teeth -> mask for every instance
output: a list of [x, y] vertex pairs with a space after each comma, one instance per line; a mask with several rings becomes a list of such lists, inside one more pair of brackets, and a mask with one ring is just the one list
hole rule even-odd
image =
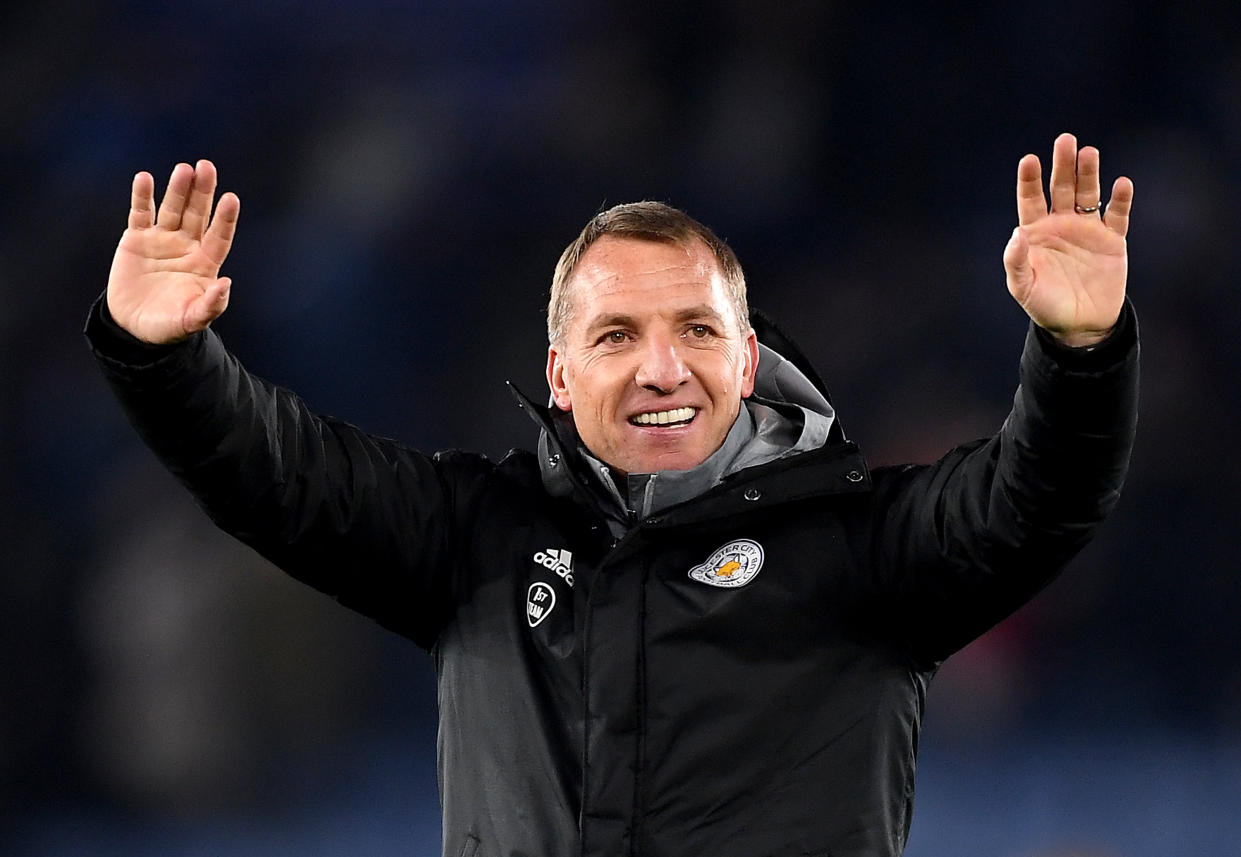
[[696, 409], [689, 407], [683, 407], [670, 410], [644, 413], [634, 416], [629, 420], [633, 423], [639, 425], [662, 425], [685, 422], [691, 420], [696, 413]]

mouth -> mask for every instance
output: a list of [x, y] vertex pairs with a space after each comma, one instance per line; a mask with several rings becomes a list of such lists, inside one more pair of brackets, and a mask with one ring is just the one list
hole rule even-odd
[[681, 407], [668, 410], [645, 412], [630, 417], [629, 421], [631, 425], [646, 427], [652, 426], [659, 427], [670, 427], [685, 426], [692, 422], [697, 413], [697, 409], [692, 407]]

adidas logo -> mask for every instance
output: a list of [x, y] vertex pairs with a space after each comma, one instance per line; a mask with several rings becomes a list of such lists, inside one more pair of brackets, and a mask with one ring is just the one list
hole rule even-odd
[[536, 553], [533, 557], [534, 562], [554, 572], [563, 579], [571, 587], [575, 584], [572, 572], [572, 552], [566, 549], [548, 549]]

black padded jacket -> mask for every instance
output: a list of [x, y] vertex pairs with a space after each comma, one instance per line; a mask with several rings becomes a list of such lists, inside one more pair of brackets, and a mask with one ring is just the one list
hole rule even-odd
[[[918, 736], [928, 682], [941, 661], [1026, 602], [1081, 548], [1117, 498], [1129, 459], [1137, 407], [1137, 326], [1128, 305], [1112, 338], [1089, 354], [1061, 349], [1035, 328], [1027, 336], [1013, 408], [996, 436], [954, 449], [933, 465], [869, 469], [856, 446], [837, 433], [821, 449], [740, 471], [696, 498], [639, 521], [619, 541], [608, 531], [594, 494], [575, 473], [570, 497], [548, 495], [535, 454], [516, 450], [497, 463], [463, 451], [427, 455], [313, 413], [296, 396], [247, 374], [211, 331], [161, 350], [128, 342], [96, 303], [86, 332], [105, 375], [141, 436], [221, 526], [288, 572], [431, 651], [438, 672], [439, 753], [445, 855], [469, 857], [875, 857], [901, 854], [909, 831]], [[577, 457], [555, 445], [545, 408], [524, 400], [569, 466]]]

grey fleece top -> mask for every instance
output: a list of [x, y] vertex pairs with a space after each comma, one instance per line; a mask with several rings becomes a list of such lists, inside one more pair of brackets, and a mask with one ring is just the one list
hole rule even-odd
[[[614, 536], [621, 537], [636, 520], [700, 495], [734, 472], [823, 446], [836, 417], [832, 405], [794, 364], [762, 343], [753, 397], [743, 400], [737, 417], [720, 447], [697, 467], [681, 471], [665, 470], [647, 473], [614, 474], [609, 466], [595, 457], [580, 441], [570, 414], [558, 411], [553, 417], [566, 449], [575, 449], [593, 477], [588, 486], [599, 494]], [[569, 476], [551, 451], [550, 441], [543, 432], [539, 442], [541, 473], [545, 487], [553, 496], [567, 496], [571, 491]]]

